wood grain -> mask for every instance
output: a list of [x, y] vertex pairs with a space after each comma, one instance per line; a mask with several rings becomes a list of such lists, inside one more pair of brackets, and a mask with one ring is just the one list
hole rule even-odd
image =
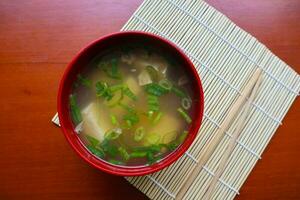
[[[49, 122], [56, 110], [56, 95], [59, 80], [67, 63], [79, 49], [91, 41], [105, 34], [119, 30], [143, 0], [92, 0], [88, 1], [72, 0], [54, 0], [48, 1], [36, 0], [20, 1], [1, 0], [0, 5], [0, 88], [1, 92], [0, 105], [0, 132], [1, 136], [0, 147], [0, 181], [0, 199], [132, 199], [148, 199], [122, 178], [105, 174], [87, 165], [77, 157], [66, 142], [59, 129]], [[300, 72], [300, 0], [261, 0], [249, 1], [229, 0], [225, 1], [217, 0], [209, 0], [208, 2], [224, 13], [240, 26], [255, 36], [298, 72]], [[299, 121], [300, 117], [300, 102], [297, 100], [269, 145], [263, 156], [240, 191], [241, 195], [236, 199], [300, 199], [300, 147]]]

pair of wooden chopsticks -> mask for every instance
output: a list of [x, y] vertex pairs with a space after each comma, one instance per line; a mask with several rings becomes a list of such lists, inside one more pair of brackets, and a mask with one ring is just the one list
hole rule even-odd
[[230, 155], [235, 147], [236, 141], [241, 131], [244, 126], [246, 118], [249, 113], [250, 109], [250, 105], [253, 101], [256, 96], [259, 87], [262, 81], [262, 69], [257, 69], [246, 85], [241, 94], [229, 111], [229, 114], [222, 123], [219, 128], [211, 142], [209, 143], [204, 152], [202, 157], [200, 158], [198, 162], [190, 172], [182, 187], [177, 194], [175, 199], [178, 200], [183, 198], [187, 191], [190, 186], [194, 181], [204, 165], [208, 160], [215, 150], [233, 121], [242, 109], [244, 104], [244, 110], [239, 119], [237, 123], [237, 127], [232, 135], [231, 140], [225, 151], [225, 153], [221, 159], [219, 166], [209, 187], [207, 191], [204, 196], [204, 199], [210, 199], [212, 196], [216, 185], [225, 168]]

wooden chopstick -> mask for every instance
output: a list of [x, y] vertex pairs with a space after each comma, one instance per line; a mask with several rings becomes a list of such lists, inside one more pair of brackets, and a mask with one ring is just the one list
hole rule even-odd
[[262, 81], [262, 76], [260, 75], [256, 83], [248, 100], [245, 104], [243, 113], [241, 115], [238, 120], [237, 125], [237, 126], [228, 145], [218, 167], [212, 181], [209, 186], [208, 189], [203, 198], [205, 200], [211, 199], [212, 196], [215, 188], [220, 177], [224, 171], [229, 158], [234, 149], [236, 145], [236, 141], [240, 134], [245, 124], [247, 116], [249, 115], [250, 110], [251, 106], [250, 106], [257, 94], [258, 89]]
[[234, 118], [236, 117], [247, 98], [250, 94], [252, 90], [252, 89], [260, 76], [262, 72], [262, 71], [259, 67], [254, 73], [248, 82], [238, 98], [228, 113], [230, 113], [229, 114], [222, 123], [216, 133], [212, 140], [208, 145], [204, 151], [203, 155], [199, 160], [198, 162], [189, 172], [188, 178], [184, 181], [183, 180], [183, 185], [179, 190], [175, 198], [177, 200], [182, 199], [186, 193], [190, 186], [196, 178], [199, 173], [202, 169], [203, 166], [208, 160], [224, 136], [226, 131], [231, 124]]

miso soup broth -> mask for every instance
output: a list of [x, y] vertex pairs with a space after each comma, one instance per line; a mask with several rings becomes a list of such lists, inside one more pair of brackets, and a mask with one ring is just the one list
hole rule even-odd
[[71, 116], [75, 129], [83, 143], [90, 152], [100, 159], [115, 165], [133, 166], [150, 165], [164, 158], [179, 146], [184, 140], [188, 133], [188, 129], [191, 122], [190, 111], [191, 106], [194, 99], [191, 98], [191, 84], [187, 75], [176, 60], [160, 50], [147, 48], [136, 45], [128, 45], [121, 48], [112, 48], [94, 58], [82, 73], [78, 74], [77, 79], [74, 83], [72, 92], [70, 95], [70, 110]]

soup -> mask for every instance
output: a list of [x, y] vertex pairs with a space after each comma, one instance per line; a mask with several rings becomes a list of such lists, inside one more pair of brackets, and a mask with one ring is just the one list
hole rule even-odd
[[141, 45], [128, 45], [118, 48], [112, 48], [94, 58], [77, 77], [70, 95], [70, 113], [75, 129], [86, 148], [98, 158], [115, 165], [132, 166], [151, 165], [161, 160], [177, 148], [185, 139], [188, 133], [189, 126], [191, 122], [190, 111], [191, 106], [194, 99], [191, 99], [191, 84], [185, 71], [181, 68], [179, 63], [169, 55], [165, 54], [162, 50], [147, 48]]

